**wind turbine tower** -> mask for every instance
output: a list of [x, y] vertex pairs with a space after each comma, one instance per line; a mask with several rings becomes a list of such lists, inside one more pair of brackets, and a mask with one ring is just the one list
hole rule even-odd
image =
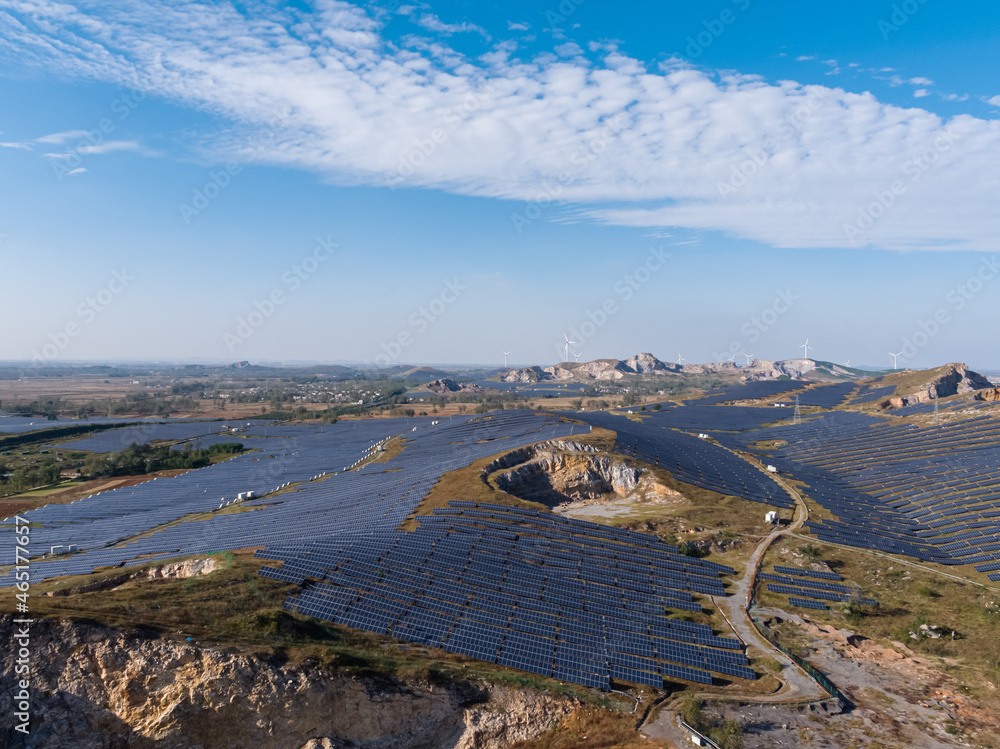
[[504, 357], [504, 368], [507, 369], [508, 367], [508, 360], [507, 358], [510, 352], [508, 351], [503, 351]]
[[565, 343], [565, 347], [564, 362], [569, 362], [569, 349], [570, 345], [577, 345], [577, 342], [571, 341], [563, 332]]

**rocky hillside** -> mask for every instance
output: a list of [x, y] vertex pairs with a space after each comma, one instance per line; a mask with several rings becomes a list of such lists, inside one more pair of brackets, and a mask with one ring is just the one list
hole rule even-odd
[[[993, 384], [984, 376], [972, 370], [965, 363], [951, 363], [940, 368], [923, 373], [908, 373], [885, 378], [884, 384], [895, 384], [895, 379], [900, 381], [898, 387], [910, 392], [904, 395], [898, 395], [882, 402], [881, 407], [885, 409], [902, 407], [927, 402], [936, 399], [979, 392], [989, 393], [994, 390]], [[914, 375], [926, 374], [929, 378], [925, 382], [913, 381]], [[984, 395], [983, 400], [988, 399], [988, 395]]]
[[594, 447], [566, 441], [553, 441], [512, 451], [487, 466], [484, 473], [490, 475], [498, 488], [511, 495], [555, 506], [563, 503], [605, 497], [611, 494], [624, 499], [642, 500], [674, 494], [673, 490], [659, 484], [654, 478], [617, 457], [595, 453]]
[[[285, 658], [246, 654], [189, 642], [149, 639], [98, 626], [42, 620], [33, 624], [31, 647], [34, 661], [32, 734], [27, 742], [13, 730], [13, 718], [8, 707], [0, 715], [1, 746], [22, 749], [181, 749], [341, 749], [502, 749], [545, 732], [570, 712], [573, 703], [536, 692], [467, 682], [437, 685], [356, 678], [326, 672], [316, 664], [292, 665]], [[11, 649], [3, 649], [0, 687], [5, 695], [15, 694]], [[11, 643], [15, 626], [7, 616], [0, 620], [0, 639]]]
[[501, 382], [534, 383], [548, 381], [620, 381], [632, 376], [715, 375], [731, 376], [736, 381], [752, 381], [769, 380], [785, 377], [792, 379], [856, 379], [864, 375], [860, 372], [826, 362], [819, 362], [809, 359], [794, 359], [778, 361], [755, 359], [742, 366], [733, 361], [688, 364], [666, 363], [648, 353], [639, 353], [624, 360], [610, 359], [599, 359], [587, 362], [561, 362], [546, 368], [533, 367], [507, 370], [498, 376]]

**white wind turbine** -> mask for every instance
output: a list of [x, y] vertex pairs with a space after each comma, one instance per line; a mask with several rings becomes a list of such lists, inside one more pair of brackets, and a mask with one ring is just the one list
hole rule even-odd
[[503, 351], [504, 357], [504, 368], [507, 369], [508, 365], [508, 360], [507, 358], [510, 352], [508, 351]]
[[896, 353], [888, 352], [888, 355], [893, 357], [894, 361], [893, 370], [898, 369], [898, 357], [902, 356], [902, 352]]
[[565, 348], [564, 361], [567, 362], [569, 361], [569, 349], [570, 345], [577, 345], [577, 342], [571, 341], [563, 332], [565, 343]]
[[809, 342], [808, 337], [805, 342], [802, 346], [804, 350], [804, 359], [808, 359], [808, 352], [811, 347], [809, 346]]
[[581, 355], [581, 353], [575, 353], [574, 351], [573, 355], [577, 363], [579, 362], [579, 358]]
[[842, 366], [848, 367], [849, 365], [850, 367], [850, 361], [852, 360], [848, 359]]
[[751, 354], [748, 354], [744, 352], [743, 355], [747, 358], [746, 365], [748, 368], [752, 359], [755, 355]]
[[681, 354], [679, 352], [678, 357], [676, 364], [680, 365], [688, 360], [683, 358]]
[[734, 362], [736, 357], [736, 353], [733, 353], [726, 361], [730, 362]]

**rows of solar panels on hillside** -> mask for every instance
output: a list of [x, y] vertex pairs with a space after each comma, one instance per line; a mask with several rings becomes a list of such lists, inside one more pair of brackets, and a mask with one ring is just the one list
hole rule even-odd
[[[244, 441], [255, 450], [219, 464], [178, 476], [105, 492], [68, 504], [47, 506], [22, 514], [39, 526], [32, 530], [32, 554], [75, 546], [80, 552], [32, 562], [33, 581], [68, 574], [87, 574], [97, 567], [140, 564], [153, 559], [255, 546], [291, 536], [302, 539], [323, 538], [364, 527], [372, 530], [393, 529], [404, 521], [444, 472], [461, 468], [478, 459], [534, 442], [589, 432], [589, 427], [571, 424], [528, 411], [507, 411], [481, 417], [461, 416], [432, 425], [430, 419], [380, 419], [339, 422], [335, 425], [260, 426], [256, 431], [280, 432], [281, 437], [247, 437]], [[406, 448], [389, 462], [374, 462], [347, 472], [374, 444], [394, 434], [403, 434]], [[255, 497], [236, 503], [237, 494], [254, 490]], [[0, 586], [13, 585], [13, 577], [0, 578]], [[198, 516], [197, 522], [175, 522], [187, 516]]]
[[81, 450], [99, 453], [119, 452], [134, 444], [143, 445], [158, 441], [170, 441], [187, 440], [231, 431], [236, 428], [245, 428], [271, 423], [252, 420], [251, 421], [229, 422], [212, 421], [204, 422], [180, 422], [158, 423], [104, 431], [82, 439], [60, 445], [61, 449], [70, 450]]
[[809, 521], [810, 530], [824, 540], [910, 556], [947, 565], [988, 564], [1000, 559], [1000, 421], [984, 416], [943, 424], [920, 425], [870, 416], [835, 412], [795, 425], [773, 427], [749, 434], [727, 435], [719, 438], [731, 446], [751, 449], [755, 441], [774, 440], [788, 443], [766, 459], [807, 485], [806, 494], [832, 514], [834, 519]]
[[[671, 404], [656, 410], [647, 407], [647, 411], [640, 411], [638, 415], [643, 422], [655, 426], [693, 431], [739, 431], [759, 428], [765, 424], [777, 422], [794, 417], [793, 409], [771, 407], [711, 406], [694, 405], [680, 406]], [[635, 417], [635, 409], [629, 409]], [[623, 410], [618, 410], [617, 414], [623, 414]], [[568, 416], [572, 415], [568, 412], [564, 412]]]
[[140, 422], [156, 422], [187, 423], [191, 421], [187, 419], [143, 418], [93, 417], [86, 419], [47, 419], [43, 417], [31, 416], [18, 416], [0, 415], [0, 434], [18, 434], [62, 427], [77, 427], [90, 425], [125, 424], [134, 424]]
[[626, 417], [602, 412], [575, 413], [571, 416], [594, 426], [617, 432], [615, 450], [666, 470], [680, 481], [728, 495], [781, 507], [793, 507], [792, 500], [782, 488], [762, 471], [728, 450], [696, 436], [660, 426], [655, 419], [645, 419], [640, 423]]
[[608, 688], [611, 679], [662, 687], [664, 678], [712, 684], [712, 674], [751, 679], [756, 678], [738, 640], [715, 635], [710, 627], [671, 617], [673, 611], [701, 611], [694, 595], [726, 595], [719, 574], [734, 574], [729, 567], [681, 555], [656, 537], [529, 509], [454, 501], [449, 507], [419, 518], [418, 530], [372, 540], [348, 536], [310, 543], [278, 543], [258, 553], [257, 557], [284, 562], [280, 568], [265, 567], [260, 574], [304, 586], [299, 596], [288, 599], [287, 607], [325, 620], [592, 687]]
[[744, 400], [754, 400], [792, 392], [806, 387], [812, 383], [805, 381], [776, 380], [765, 380], [730, 386], [723, 389], [712, 391], [704, 397], [688, 401], [687, 404], [711, 405]]

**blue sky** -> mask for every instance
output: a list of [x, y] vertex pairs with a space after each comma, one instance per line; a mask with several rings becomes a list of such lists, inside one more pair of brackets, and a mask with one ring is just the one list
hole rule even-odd
[[387, 4], [295, 3], [50, 4], [0, 1], [0, 265], [5, 281], [0, 359], [92, 359], [333, 360], [499, 364], [506, 348], [512, 363], [552, 364], [567, 332], [584, 360], [650, 351], [664, 359], [717, 360], [737, 353], [789, 359], [809, 337], [815, 358], [885, 366], [893, 350], [911, 367], [961, 360], [982, 368], [1000, 368], [1000, 359], [983, 340], [1000, 310], [996, 197], [1000, 147], [997, 8], [968, 2], [960, 14], [941, 2], [808, 4], [748, 0], [618, 6], [600, 2]]

